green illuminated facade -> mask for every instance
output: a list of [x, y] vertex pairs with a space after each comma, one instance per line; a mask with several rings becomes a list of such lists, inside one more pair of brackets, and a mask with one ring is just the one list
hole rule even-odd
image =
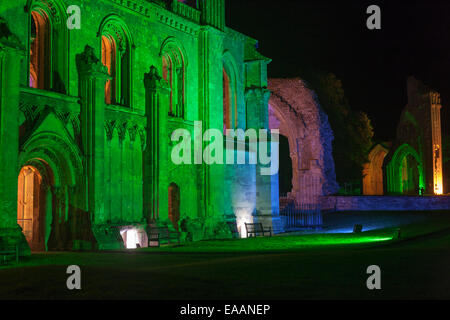
[[[8, 0], [0, 3], [0, 172], [0, 243], [21, 243], [25, 254], [29, 245], [33, 250], [98, 249], [121, 248], [132, 235], [143, 246], [149, 225], [167, 226], [182, 232], [182, 239], [193, 240], [230, 237], [227, 220], [256, 220], [271, 224], [278, 219], [271, 214], [278, 211], [278, 199], [273, 196], [279, 185], [276, 177], [259, 175], [258, 166], [188, 165], [177, 166], [169, 159], [173, 146], [170, 137], [174, 129], [185, 128], [194, 136], [194, 121], [202, 121], [203, 129], [247, 128], [268, 128], [267, 64], [271, 61], [257, 52], [255, 40], [225, 26], [225, 0], [180, 1], [108, 0]], [[81, 28], [69, 29], [67, 6], [80, 6]]]

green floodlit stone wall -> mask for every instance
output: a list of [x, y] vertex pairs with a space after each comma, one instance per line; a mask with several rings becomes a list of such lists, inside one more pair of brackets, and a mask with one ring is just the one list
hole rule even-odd
[[[94, 0], [9, 0], [0, 2], [1, 33], [0, 37], [1, 77], [9, 80], [0, 83], [1, 100], [1, 161], [9, 165], [0, 171], [1, 189], [0, 235], [12, 242], [25, 241], [17, 225], [17, 180], [21, 167], [31, 164], [43, 176], [42, 201], [33, 218], [39, 225], [35, 232], [36, 237], [45, 236], [48, 240], [43, 249], [64, 249], [117, 248], [122, 246], [117, 230], [125, 226], [144, 228], [150, 223], [173, 227], [168, 214], [168, 186], [174, 182], [180, 189], [180, 224], [193, 240], [229, 236], [225, 226], [226, 214], [235, 213], [240, 204], [229, 200], [234, 199], [233, 190], [244, 192], [233, 183], [250, 175], [246, 170], [227, 168], [221, 165], [174, 165], [170, 160], [172, 130], [185, 128], [194, 136], [194, 121], [202, 121], [204, 128], [223, 129], [223, 69], [228, 73], [234, 92], [237, 128], [268, 128], [267, 59], [256, 51], [256, 40], [224, 26], [225, 0], [205, 0], [197, 10], [179, 2]], [[101, 62], [102, 36], [106, 31], [120, 39], [122, 48], [129, 48], [129, 96], [128, 103], [105, 105], [104, 86], [109, 77]], [[44, 90], [29, 88], [29, 36], [32, 10], [43, 10], [49, 17], [51, 28], [49, 57], [51, 73], [48, 88]], [[162, 56], [175, 50], [181, 58], [184, 69], [184, 113], [182, 117], [169, 117], [170, 89], [162, 77]], [[255, 177], [245, 202], [254, 201], [249, 207], [263, 214], [271, 214], [273, 177]], [[70, 30], [66, 27], [67, 9], [72, 4], [81, 8], [81, 29]], [[11, 44], [14, 37], [18, 46]]]

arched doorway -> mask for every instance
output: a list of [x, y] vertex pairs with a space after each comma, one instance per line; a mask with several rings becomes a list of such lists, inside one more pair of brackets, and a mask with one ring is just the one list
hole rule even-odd
[[418, 163], [412, 155], [408, 154], [408, 155], [404, 157], [402, 162], [401, 169], [402, 193], [405, 195], [420, 195], [419, 172]]
[[369, 154], [369, 163], [364, 164], [363, 177], [363, 195], [384, 195], [383, 184], [383, 163], [386, 156], [389, 150], [381, 144], [377, 144], [372, 150]]
[[[33, 240], [30, 244], [31, 249], [35, 251], [51, 250], [53, 251], [92, 246], [92, 233], [90, 215], [86, 214], [87, 209], [84, 185], [85, 184], [81, 159], [77, 148], [58, 135], [46, 132], [31, 136], [21, 147], [19, 158], [20, 169], [17, 173], [24, 183], [26, 181], [20, 174], [24, 168], [32, 167], [34, 172], [41, 177], [39, 188], [31, 190], [20, 186], [21, 182], [19, 180], [18, 198], [19, 202], [27, 199], [27, 194], [32, 194], [33, 199], [33, 206], [40, 209], [33, 209]], [[35, 202], [38, 197], [39, 205]], [[48, 117], [54, 117], [51, 113]]]
[[168, 192], [169, 204], [169, 218], [173, 225], [176, 230], [178, 231], [179, 227], [180, 213], [180, 189], [178, 185], [174, 183], [170, 183]]
[[387, 177], [387, 191], [392, 194], [417, 195], [425, 190], [424, 172], [421, 158], [414, 148], [407, 144], [404, 144], [398, 148], [393, 155], [390, 162], [386, 165], [387, 171], [386, 175]]
[[279, 142], [279, 195], [283, 198], [287, 198], [289, 193], [292, 191], [293, 187], [292, 181], [293, 175], [292, 164], [292, 160], [290, 156], [290, 150], [288, 138], [283, 135], [279, 135]]
[[45, 250], [45, 233], [46, 199], [46, 189], [42, 174], [36, 167], [29, 165], [22, 167], [18, 177], [18, 199], [17, 222], [21, 228], [32, 251], [41, 251]]

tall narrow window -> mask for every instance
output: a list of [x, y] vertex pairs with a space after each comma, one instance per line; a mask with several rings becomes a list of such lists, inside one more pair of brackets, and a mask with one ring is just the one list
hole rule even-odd
[[50, 30], [49, 19], [45, 12], [40, 10], [38, 11], [32, 11], [31, 15], [30, 38], [30, 55], [29, 86], [33, 88], [44, 89], [50, 89], [50, 77], [51, 73], [50, 58]]
[[121, 22], [115, 20], [113, 21], [106, 21], [101, 28], [102, 62], [107, 68], [108, 72], [112, 79], [107, 82], [105, 86], [105, 102], [108, 104], [112, 104], [126, 106], [131, 106], [131, 45], [129, 37], [129, 31], [123, 26]]
[[237, 93], [238, 79], [237, 75], [238, 75], [234, 59], [231, 54], [227, 51], [226, 53], [225, 51], [222, 61], [223, 70], [222, 68], [223, 88], [223, 122], [224, 134], [227, 129], [236, 129], [238, 126], [238, 116]]
[[225, 134], [226, 130], [227, 129], [231, 129], [231, 104], [230, 85], [230, 80], [228, 75], [227, 74], [225, 69], [223, 69], [223, 129]]
[[111, 104], [113, 100], [112, 96], [115, 96], [115, 90], [116, 86], [115, 85], [116, 81], [115, 74], [116, 62], [115, 55], [116, 51], [115, 48], [116, 46], [113, 38], [105, 36], [102, 36], [102, 63], [108, 68], [108, 74], [113, 78], [110, 80], [108, 80], [105, 86], [105, 101], [107, 104]]
[[28, 80], [29, 87], [44, 90], [50, 90], [65, 94], [67, 93], [68, 73], [68, 29], [66, 23], [66, 12], [65, 7], [60, 0], [54, 0], [50, 1], [28, 1], [32, 4], [29, 8], [28, 43], [28, 71], [29, 75]]
[[171, 43], [163, 49], [162, 61], [163, 71], [163, 79], [167, 82], [170, 89], [169, 110], [169, 116], [175, 117], [184, 118], [185, 98], [185, 67], [184, 58], [179, 48], [175, 44]]

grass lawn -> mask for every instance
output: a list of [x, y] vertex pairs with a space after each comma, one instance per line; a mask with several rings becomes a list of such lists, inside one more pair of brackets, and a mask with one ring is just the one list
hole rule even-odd
[[[426, 214], [426, 219], [401, 226], [402, 236], [400, 240], [392, 239], [397, 228], [393, 226], [356, 235], [328, 233], [280, 236], [269, 238], [198, 242], [175, 247], [149, 248], [123, 252], [55, 252], [34, 254], [16, 266], [0, 267], [0, 299], [228, 299], [381, 299], [404, 298], [411, 299], [450, 298], [450, 213], [439, 212]], [[74, 264], [80, 266], [82, 271], [82, 291], [69, 291], [66, 287], [66, 267]], [[382, 274], [382, 291], [369, 291], [366, 286], [367, 267], [374, 264], [380, 266]]]

